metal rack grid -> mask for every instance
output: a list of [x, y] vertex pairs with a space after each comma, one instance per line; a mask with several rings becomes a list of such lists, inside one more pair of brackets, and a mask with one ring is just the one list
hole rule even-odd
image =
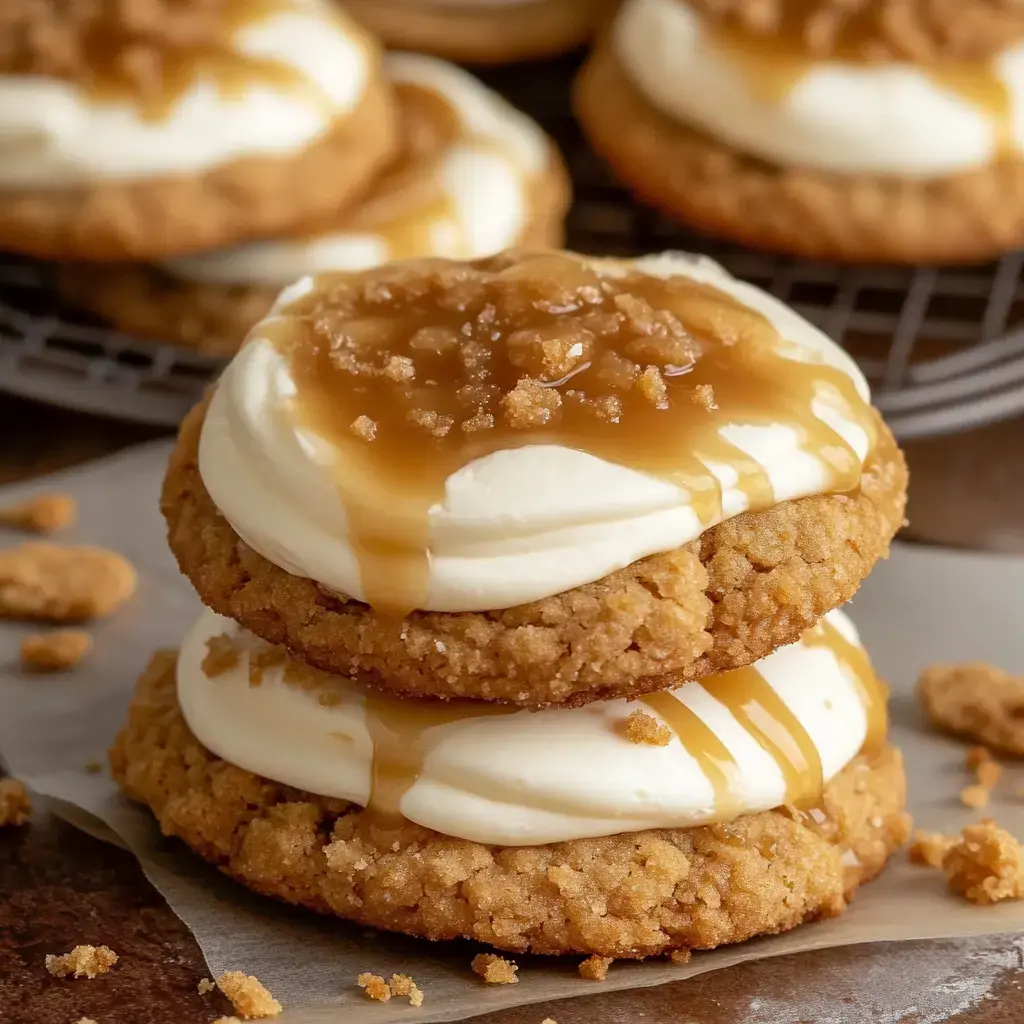
[[[965, 430], [1024, 412], [1024, 254], [1014, 252], [993, 265], [975, 268], [848, 267], [754, 252], [693, 234], [633, 200], [611, 177], [583, 140], [570, 112], [567, 94], [578, 57], [487, 71], [481, 77], [542, 123], [562, 146], [577, 192], [566, 233], [569, 247], [585, 252], [627, 256], [670, 248], [706, 252], [736, 275], [757, 284], [788, 303], [850, 350], [875, 387], [875, 399], [898, 437], [906, 439]], [[180, 347], [144, 342], [112, 331], [61, 306], [56, 296], [52, 275], [45, 265], [22, 260], [0, 261], [0, 388], [56, 404], [160, 425], [173, 425], [197, 399], [220, 363]]]

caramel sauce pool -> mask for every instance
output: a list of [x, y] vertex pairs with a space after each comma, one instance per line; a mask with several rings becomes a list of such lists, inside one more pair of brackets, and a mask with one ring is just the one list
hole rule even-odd
[[[780, 6], [781, 23], [770, 32], [758, 33], [745, 31], [730, 18], [708, 25], [709, 36], [717, 47], [741, 67], [755, 93], [767, 102], [782, 103], [801, 79], [819, 63], [865, 64], [882, 67], [886, 64], [912, 64], [911, 58], [895, 57], [885, 52], [877, 42], [879, 10], [872, 2], [851, 5], [846, 14], [838, 13], [835, 43], [831, 52], [817, 57], [806, 41], [806, 26], [821, 8], [820, 0], [789, 0]], [[997, 157], [1004, 159], [1018, 156], [1018, 147], [1014, 138], [1013, 106], [1010, 91], [999, 77], [994, 61], [945, 60], [918, 66], [937, 86], [967, 102], [984, 115], [994, 129]]]
[[476, 458], [525, 445], [562, 445], [685, 487], [702, 525], [713, 524], [722, 516], [722, 490], [709, 464], [731, 466], [751, 509], [764, 509], [776, 500], [765, 469], [721, 436], [720, 429], [728, 423], [791, 426], [803, 449], [821, 462], [827, 477], [826, 490], [845, 492], [858, 487], [862, 462], [848, 444], [811, 411], [815, 398], [840, 411], [874, 437], [875, 417], [845, 373], [824, 363], [800, 363], [781, 354], [787, 344], [765, 318], [716, 289], [681, 276], [663, 280], [636, 273], [601, 277], [575, 256], [546, 252], [500, 256], [469, 263], [425, 259], [367, 272], [320, 275], [312, 291], [263, 324], [256, 338], [271, 342], [288, 362], [297, 392], [285, 413], [294, 426], [325, 441], [360, 567], [365, 600], [381, 614], [400, 617], [424, 605], [428, 591], [430, 507], [443, 501], [447, 477]]

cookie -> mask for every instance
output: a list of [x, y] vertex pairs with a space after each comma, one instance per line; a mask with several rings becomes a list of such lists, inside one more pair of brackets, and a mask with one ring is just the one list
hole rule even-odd
[[212, 756], [191, 734], [176, 703], [173, 653], [158, 654], [141, 679], [126, 724], [111, 750], [112, 775], [130, 797], [151, 807], [164, 833], [183, 839], [197, 854], [254, 891], [365, 925], [433, 939], [468, 938], [515, 952], [592, 954], [628, 958], [655, 956], [679, 949], [704, 949], [790, 929], [810, 919], [839, 913], [858, 886], [876, 875], [908, 834], [902, 764], [898, 751], [888, 746], [872, 758], [859, 757], [827, 785], [818, 815], [782, 809], [744, 816], [724, 825], [650, 831], [531, 847], [495, 847], [449, 838], [410, 823], [384, 829], [357, 806], [281, 786]]
[[281, 288], [301, 277], [325, 269], [357, 268], [392, 259], [428, 256], [475, 257], [516, 244], [557, 247], [561, 242], [571, 186], [557, 149], [536, 124], [467, 73], [434, 58], [395, 53], [384, 60], [387, 80], [396, 91], [403, 140], [398, 154], [358, 202], [349, 204], [313, 229], [228, 250], [170, 260], [157, 265], [65, 266], [60, 277], [62, 295], [72, 304], [107, 318], [118, 329], [141, 337], [187, 345], [217, 356], [235, 352], [251, 326], [266, 315]]
[[392, 48], [429, 53], [464, 63], [499, 64], [557, 54], [584, 43], [612, 10], [617, 0], [525, 0], [497, 5], [484, 2], [453, 3], [449, 0], [429, 0], [425, 3], [407, 0], [348, 0], [347, 9]]
[[[0, 247], [42, 258], [94, 261], [136, 260], [213, 248], [287, 230], [335, 212], [341, 202], [360, 191], [394, 151], [398, 139], [393, 97], [380, 76], [378, 44], [326, 0], [304, 5], [291, 0], [186, 7], [158, 0], [160, 16], [139, 24], [121, 16], [121, 5], [110, 1], [32, 4], [19, 0], [9, 15], [7, 44], [0, 60], [0, 94], [29, 113], [9, 130], [0, 158]], [[267, 41], [276, 21], [289, 26], [270, 48]]]
[[[649, 48], [666, 8], [687, 8], [674, 0], [630, 0], [617, 30], [598, 45], [574, 86], [574, 108], [589, 142], [637, 197], [694, 228], [754, 247], [802, 256], [856, 262], [952, 263], [982, 261], [1019, 246], [1024, 238], [1024, 166], [1014, 128], [995, 108], [975, 101], [939, 75], [939, 85], [955, 93], [930, 92], [927, 112], [914, 119], [915, 103], [888, 105], [906, 113], [906, 123], [879, 116], [830, 141], [827, 116], [799, 118], [787, 98], [816, 68], [812, 53], [793, 59], [793, 66], [772, 64], [773, 45], [757, 35], [717, 34], [715, 73], [703, 78], [718, 99], [698, 103], [691, 90], [678, 83], [672, 93]], [[696, 53], [707, 54], [712, 46], [690, 23], [683, 34]], [[940, 121], [947, 121], [949, 145], [925, 146]], [[977, 95], [999, 94], [1000, 83], [980, 81]], [[849, 110], [857, 107], [858, 84], [846, 83]], [[914, 65], [893, 65], [893, 81], [907, 75]], [[631, 45], [636, 68], [628, 70], [622, 54]], [[960, 104], [946, 119], [944, 104]], [[926, 68], [919, 91], [930, 88]]]

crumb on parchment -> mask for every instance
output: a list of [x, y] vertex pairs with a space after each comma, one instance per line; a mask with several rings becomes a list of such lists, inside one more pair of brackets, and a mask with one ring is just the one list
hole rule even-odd
[[73, 525], [77, 518], [77, 503], [69, 495], [58, 493], [41, 494], [16, 504], [0, 508], [0, 525], [40, 534], [50, 534]]
[[1012, 834], [1001, 828], [991, 819], [985, 819], [976, 824], [966, 827], [944, 856], [942, 864], [949, 888], [974, 903], [985, 905], [1008, 899], [1018, 899], [1024, 896], [1024, 864], [1020, 843]]
[[368, 972], [364, 972], [357, 976], [357, 985], [364, 990], [368, 998], [381, 1002], [388, 1002], [393, 997], [407, 997], [411, 1005], [415, 1007], [421, 1006], [424, 1001], [424, 993], [420, 990], [411, 976], [403, 974], [392, 974], [389, 984], [382, 976]]
[[392, 995], [390, 987], [383, 977], [369, 972], [365, 972], [358, 975], [357, 980], [357, 985], [364, 990], [368, 998], [376, 1001], [385, 1002], [389, 1001]]
[[277, 1016], [282, 1010], [281, 1005], [259, 981], [255, 976], [247, 975], [241, 971], [229, 971], [221, 975], [217, 980], [217, 986], [229, 1000], [237, 1013], [244, 1019], [256, 1019]]
[[51, 672], [68, 670], [78, 664], [92, 649], [93, 641], [90, 634], [80, 630], [60, 630], [42, 634], [30, 634], [23, 638], [20, 650], [21, 663], [26, 669], [37, 672]]
[[604, 981], [607, 977], [608, 971], [614, 958], [593, 955], [579, 964], [578, 971], [581, 977], [590, 980], [599, 980]]
[[685, 964], [690, 962], [692, 958], [692, 951], [689, 949], [678, 949], [670, 952], [669, 957], [671, 962], [675, 964]]
[[72, 976], [76, 978], [83, 977], [91, 979], [108, 972], [118, 960], [118, 956], [107, 946], [78, 945], [69, 952], [61, 955], [47, 954], [45, 958], [45, 968], [53, 977], [62, 978]]
[[941, 867], [944, 857], [957, 840], [939, 833], [915, 830], [908, 849], [909, 860], [913, 863], [936, 868]]
[[417, 1007], [423, 1005], [424, 995], [411, 976], [402, 974], [393, 974], [389, 984], [392, 995], [398, 997], [408, 997], [411, 1005]]
[[495, 954], [482, 953], [476, 955], [471, 962], [471, 970], [483, 978], [487, 984], [514, 984], [519, 982], [517, 975], [518, 967], [515, 963]]
[[104, 766], [102, 762], [97, 760], [86, 762], [84, 769], [88, 774], [97, 774], [102, 773]]
[[990, 792], [985, 786], [979, 784], [975, 784], [964, 787], [960, 793], [960, 801], [965, 806], [974, 809], [979, 809], [986, 806], [989, 802]]
[[24, 825], [29, 819], [31, 810], [31, 801], [25, 785], [20, 780], [4, 778], [0, 780], [0, 827]]
[[646, 744], [660, 746], [665, 746], [670, 743], [672, 736], [671, 730], [647, 712], [640, 709], [636, 709], [630, 713], [625, 722], [625, 735], [633, 744]]

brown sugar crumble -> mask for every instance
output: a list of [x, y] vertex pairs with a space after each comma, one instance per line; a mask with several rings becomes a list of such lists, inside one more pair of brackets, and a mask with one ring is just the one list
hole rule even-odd
[[201, 663], [201, 669], [208, 678], [213, 679], [222, 675], [236, 667], [240, 661], [241, 651], [234, 638], [228, 634], [220, 634], [209, 638], [206, 643], [206, 652]]
[[47, 954], [45, 958], [45, 968], [53, 977], [62, 978], [70, 976], [77, 978], [83, 977], [91, 979], [108, 972], [118, 960], [118, 955], [106, 946], [78, 945], [68, 953], [60, 955]]
[[1019, 841], [1010, 833], [998, 827], [992, 819], [984, 819], [979, 823], [966, 827], [944, 856], [942, 864], [949, 888], [974, 903], [985, 905], [1008, 899], [1018, 899], [1024, 896], [1024, 861]]
[[221, 975], [217, 980], [217, 986], [232, 1004], [235, 1011], [245, 1020], [278, 1016], [282, 1009], [281, 1005], [255, 976], [247, 976], [241, 971], [230, 971]]
[[609, 969], [613, 961], [613, 958], [593, 955], [579, 964], [578, 970], [579, 974], [582, 978], [590, 980], [606, 980]]
[[921, 830], [915, 830], [908, 849], [908, 858], [913, 863], [935, 868], [940, 868], [946, 854], [954, 844], [956, 840], [936, 832], [929, 832]]
[[211, 979], [203, 977], [198, 983], [197, 990], [199, 995], [204, 995], [216, 989], [215, 983]]
[[518, 983], [518, 965], [495, 954], [483, 953], [475, 955], [471, 963], [471, 969], [488, 984], [513, 984]]
[[0, 525], [12, 527], [31, 533], [50, 534], [73, 525], [77, 517], [77, 505], [72, 497], [62, 494], [55, 493], [36, 496], [23, 502], [0, 509]]
[[40, 634], [30, 634], [22, 640], [20, 651], [21, 664], [27, 669], [37, 672], [50, 672], [67, 670], [78, 664], [92, 648], [93, 642], [91, 635], [82, 631], [67, 630]]
[[136, 589], [136, 574], [130, 563], [120, 555], [100, 547], [68, 546], [43, 542], [29, 542], [0, 551], [0, 617], [74, 622], [106, 616], [126, 601]]
[[646, 744], [660, 746], [665, 746], [670, 743], [672, 736], [672, 731], [650, 714], [640, 709], [636, 709], [630, 713], [625, 723], [625, 735], [633, 744]]
[[392, 996], [391, 988], [382, 976], [377, 975], [367, 972], [359, 974], [356, 980], [357, 985], [364, 990], [369, 999], [381, 1002], [388, 1002]]
[[952, 665], [933, 665], [925, 669], [917, 682], [917, 693], [926, 717], [937, 727], [972, 740], [988, 748], [1016, 755], [1024, 755], [1024, 678], [1013, 676], [987, 663], [967, 663]]
[[407, 997], [411, 1005], [415, 1007], [421, 1006], [424, 1001], [424, 995], [411, 976], [402, 974], [393, 974], [389, 984], [392, 995], [396, 997]]
[[976, 784], [964, 787], [960, 793], [960, 801], [965, 806], [974, 809], [979, 809], [988, 805], [990, 795], [990, 791], [983, 785]]
[[376, 435], [376, 424], [372, 419], [365, 415], [359, 415], [352, 423], [350, 429], [354, 435], [366, 441], [373, 441]]
[[7, 778], [1, 778], [0, 783], [0, 827], [15, 826], [20, 826], [28, 822], [31, 811], [31, 801], [25, 785], [19, 780]]
[[708, 384], [702, 384], [695, 387], [693, 394], [693, 400], [707, 411], [713, 411], [719, 408], [715, 399], [713, 386]]

